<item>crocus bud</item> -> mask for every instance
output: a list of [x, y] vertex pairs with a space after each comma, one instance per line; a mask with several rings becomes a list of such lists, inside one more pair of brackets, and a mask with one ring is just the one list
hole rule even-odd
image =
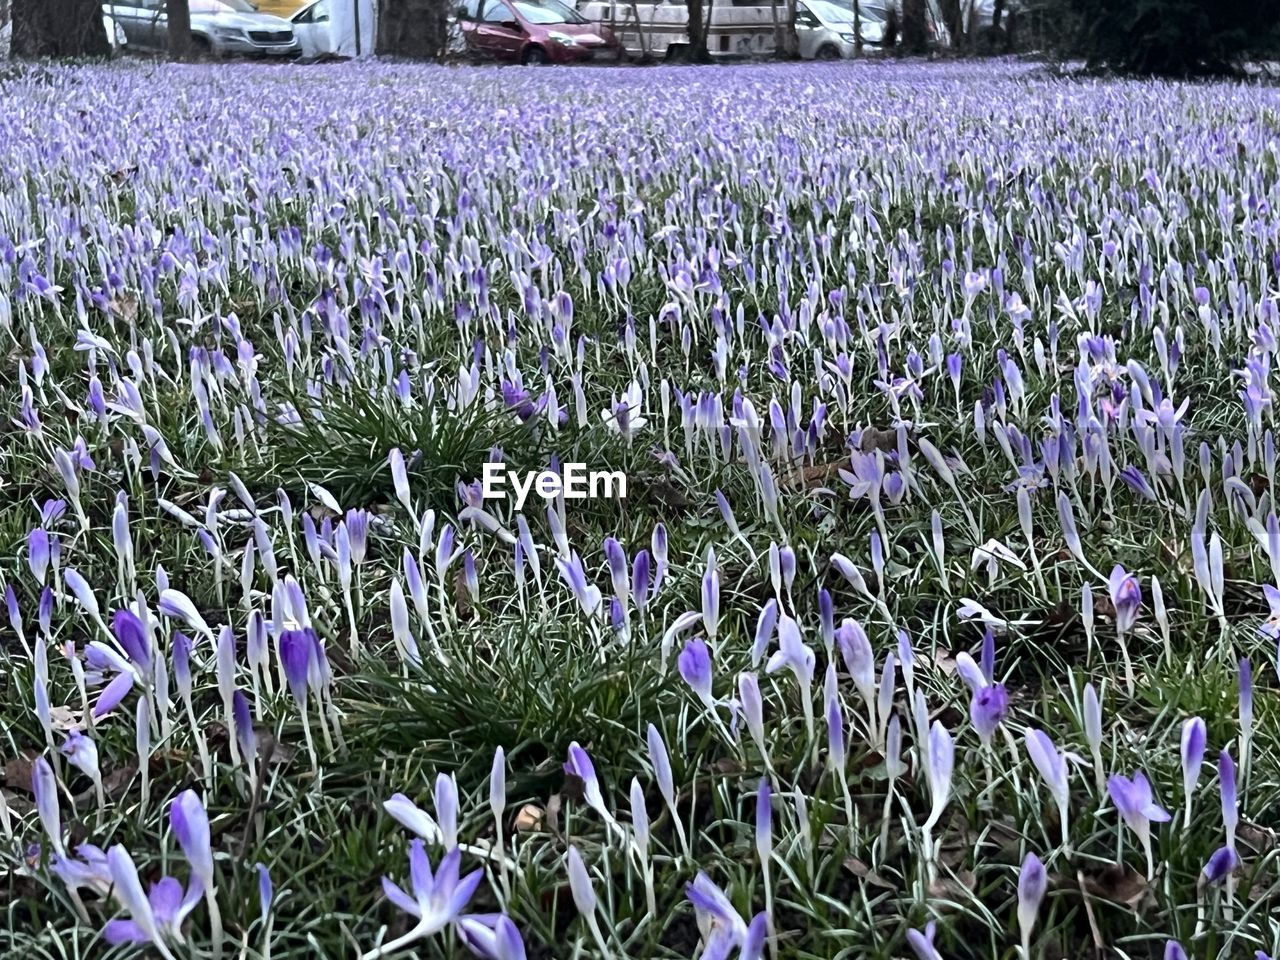
[[578, 912], [585, 917], [593, 915], [596, 907], [596, 898], [590, 877], [576, 846], [570, 844], [567, 855], [566, 862], [572, 896]]
[[768, 757], [764, 736], [763, 715], [763, 704], [757, 677], [754, 673], [744, 673], [739, 675], [738, 686], [740, 703], [749, 734], [763, 757]]
[[436, 816], [446, 850], [450, 850], [457, 846], [458, 793], [456, 781], [453, 776], [439, 773], [436, 778], [433, 797]]
[[62, 840], [57, 781], [54, 772], [46, 759], [42, 756], [36, 759], [32, 766], [32, 790], [39, 820], [53, 850], [60, 856], [65, 856], [65, 848]]
[[758, 666], [772, 639], [777, 622], [778, 610], [777, 599], [771, 598], [764, 605], [758, 618], [751, 653], [753, 668]]
[[489, 794], [489, 804], [495, 818], [500, 818], [506, 805], [506, 790], [505, 751], [500, 745], [495, 751], [490, 777]]
[[709, 549], [707, 559], [706, 568], [703, 575], [701, 592], [703, 625], [709, 639], [715, 640], [717, 632], [720, 614], [720, 584], [714, 551]]
[[206, 891], [214, 889], [214, 865], [208, 816], [204, 806], [198, 795], [189, 788], [174, 799], [170, 807], [170, 824], [174, 834], [195, 875], [200, 879]]
[[950, 798], [951, 784], [954, 762], [954, 744], [950, 734], [940, 721], [934, 721], [930, 730], [926, 773], [931, 799], [931, 810], [927, 823], [929, 828], [937, 824]]
[[762, 778], [758, 788], [756, 800], [755, 843], [758, 855], [762, 863], [767, 864], [770, 859], [773, 844], [772, 835], [772, 791], [767, 778]]
[[650, 838], [650, 824], [643, 790], [637, 778], [633, 777], [630, 786], [629, 797], [632, 827], [637, 847], [642, 855], [646, 854], [649, 846]]
[[1223, 824], [1229, 845], [1234, 847], [1236, 830], [1238, 823], [1238, 802], [1235, 764], [1230, 754], [1224, 749], [1219, 755], [1219, 777]]
[[314, 655], [314, 646], [308, 630], [284, 630], [279, 641], [279, 653], [291, 694], [300, 705], [305, 705], [307, 694], [307, 684], [312, 659]]
[[1192, 799], [1199, 778], [1206, 745], [1206, 724], [1200, 717], [1194, 717], [1185, 721], [1182, 727], [1180, 751], [1186, 809], [1184, 823], [1184, 829], [1190, 828]]
[[240, 690], [235, 690], [232, 697], [232, 713], [236, 739], [242, 759], [251, 766], [256, 755], [256, 737], [251, 710], [248, 700]]
[[712, 667], [709, 650], [703, 639], [695, 637], [687, 641], [677, 661], [680, 674], [706, 708], [710, 710], [714, 709], [714, 701], [712, 693]]
[[1044, 865], [1034, 853], [1028, 853], [1024, 860], [1017, 884], [1018, 896], [1017, 914], [1023, 948], [1023, 956], [1029, 959], [1031, 935], [1040, 906], [1047, 889], [1048, 879]]
[[264, 920], [269, 914], [273, 899], [273, 886], [268, 868], [260, 862], [254, 865], [258, 876], [258, 884], [261, 915]]
[[660, 792], [668, 806], [674, 808], [675, 797], [674, 780], [668, 752], [660, 733], [653, 724], [649, 724], [647, 731], [647, 741], [648, 751]]

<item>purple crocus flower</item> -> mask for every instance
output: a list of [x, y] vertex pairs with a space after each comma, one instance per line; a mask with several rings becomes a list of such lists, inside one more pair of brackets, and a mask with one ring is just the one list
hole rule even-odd
[[52, 768], [44, 757], [40, 755], [32, 765], [32, 791], [39, 820], [52, 849], [60, 856], [65, 856], [65, 848], [62, 839], [57, 780]]
[[1023, 956], [1029, 959], [1031, 936], [1041, 903], [1047, 890], [1048, 882], [1047, 872], [1041, 860], [1033, 853], [1028, 853], [1025, 858], [1019, 875], [1017, 887], [1017, 915], [1021, 937]]
[[1137, 771], [1132, 778], [1113, 774], [1108, 780], [1108, 790], [1113, 803], [1127, 825], [1138, 837], [1143, 847], [1148, 865], [1148, 879], [1154, 878], [1154, 866], [1151, 848], [1150, 833], [1150, 824], [1170, 821], [1170, 814], [1154, 800], [1150, 784], [1143, 772]]
[[241, 690], [235, 690], [232, 698], [234, 731], [241, 756], [246, 764], [252, 767], [256, 753], [256, 737], [251, 710], [248, 700]]
[[1069, 824], [1068, 820], [1069, 784], [1068, 754], [1059, 751], [1049, 736], [1039, 729], [1028, 728], [1025, 735], [1025, 742], [1028, 755], [1039, 773], [1042, 780], [1055, 800], [1059, 814], [1064, 846], [1069, 845]]
[[133, 859], [122, 845], [118, 844], [108, 850], [106, 859], [115, 898], [130, 916], [128, 920], [109, 922], [103, 934], [112, 943], [151, 943], [166, 960], [175, 960], [166, 941], [182, 942], [180, 924], [202, 894], [198, 879], [193, 877], [185, 897], [181, 893], [181, 887], [176, 880], [166, 884], [164, 880], [153, 886], [150, 897], [144, 894]]
[[1216, 850], [1210, 857], [1202, 871], [1205, 881], [1210, 884], [1217, 884], [1224, 881], [1240, 867], [1240, 859], [1237, 852], [1232, 846], [1224, 845]]
[[686, 885], [686, 895], [693, 905], [697, 922], [704, 944], [703, 957], [727, 957], [733, 948], [741, 946], [747, 935], [748, 927], [723, 891], [711, 881], [704, 872], [699, 871], [693, 882]]
[[1142, 591], [1137, 577], [1124, 569], [1121, 565], [1117, 564], [1111, 572], [1108, 583], [1109, 596], [1115, 611], [1116, 630], [1121, 633], [1128, 633], [1136, 622], [1142, 602]]
[[313, 631], [308, 628], [297, 630], [284, 630], [280, 636], [279, 643], [279, 654], [291, 694], [300, 705], [304, 705], [307, 698], [307, 684], [315, 652], [315, 644], [311, 635]]
[[922, 931], [914, 929], [909, 929], [906, 935], [908, 944], [912, 949], [918, 960], [943, 960], [942, 956], [935, 946], [935, 939], [937, 931], [936, 923], [930, 920]]
[[606, 806], [600, 785], [591, 758], [576, 740], [569, 745], [567, 759], [563, 766], [565, 773], [576, 777], [582, 781], [584, 798], [589, 806], [599, 814], [610, 826], [614, 826], [614, 818]]
[[522, 937], [514, 922], [506, 914], [473, 914], [461, 916], [455, 925], [460, 937], [475, 954], [488, 960], [526, 960], [526, 952]]
[[678, 669], [682, 677], [708, 710], [714, 710], [714, 700], [712, 692], [712, 666], [710, 652], [705, 642], [698, 636], [687, 641], [677, 660]]
[[[187, 916], [199, 902], [203, 893], [199, 879], [193, 876], [185, 892], [177, 878], [166, 876], [151, 885], [147, 899], [156, 933], [162, 940], [176, 945], [187, 942], [181, 927]], [[108, 921], [103, 930], [103, 938], [112, 945], [131, 944], [138, 946], [152, 943], [159, 948], [165, 945], [154, 940], [152, 933], [145, 929], [146, 919], [139, 920], [136, 915], [133, 919], [115, 919]]]
[[1236, 830], [1238, 823], [1238, 795], [1235, 764], [1230, 754], [1224, 750], [1220, 752], [1218, 768], [1219, 773], [1222, 817], [1228, 845], [1234, 847]]
[[364, 955], [367, 960], [394, 952], [413, 942], [433, 935], [459, 920], [461, 913], [483, 879], [483, 870], [476, 870], [460, 878], [461, 848], [455, 847], [447, 852], [435, 871], [433, 871], [422, 840], [414, 839], [410, 845], [409, 862], [412, 894], [408, 893], [386, 876], [382, 881], [383, 892], [389, 902], [418, 921], [406, 934]]

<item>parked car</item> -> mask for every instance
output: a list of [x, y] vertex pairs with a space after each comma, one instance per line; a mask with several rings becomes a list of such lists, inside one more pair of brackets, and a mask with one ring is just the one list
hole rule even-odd
[[468, 52], [488, 58], [528, 64], [581, 62], [597, 60], [616, 61], [623, 55], [622, 47], [608, 28], [589, 21], [560, 0], [464, 0], [454, 11]]
[[127, 46], [128, 38], [122, 27], [112, 18], [110, 14], [104, 11], [103, 16], [104, 27], [109, 43], [114, 51], [121, 51]]
[[330, 26], [330, 0], [314, 0], [302, 7], [290, 19], [294, 34], [299, 43], [301, 55], [307, 59], [333, 53]]
[[[847, 5], [830, 0], [798, 0], [796, 10], [796, 29], [801, 57], [807, 59], [835, 59], [854, 57], [857, 52], [855, 41], [855, 14], [851, 4]], [[886, 23], [877, 13], [860, 5], [856, 19], [864, 47], [876, 47], [885, 42]]]
[[[630, 57], [651, 59], [679, 59], [689, 54], [688, 7], [683, 0], [579, 0], [578, 11], [590, 20], [606, 25], [619, 40]], [[706, 42], [707, 52], [714, 59], [725, 59], [772, 56], [776, 50], [776, 24], [786, 21], [787, 0], [749, 0], [717, 1], [710, 6]]]
[[[259, 13], [248, 0], [189, 0], [192, 40], [197, 50], [215, 56], [292, 57], [299, 53], [300, 46], [288, 21], [272, 15]], [[166, 0], [111, 0], [103, 8], [125, 32], [130, 47], [142, 50], [160, 51], [168, 48], [168, 21]]]

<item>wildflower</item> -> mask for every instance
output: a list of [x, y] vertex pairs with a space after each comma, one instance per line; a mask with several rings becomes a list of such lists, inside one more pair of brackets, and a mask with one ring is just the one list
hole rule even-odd
[[698, 926], [704, 943], [703, 957], [726, 957], [733, 948], [741, 946], [747, 935], [748, 927], [722, 890], [712, 882], [704, 872], [699, 871], [693, 882], [686, 885], [686, 896], [693, 903]]
[[362, 960], [370, 960], [395, 952], [416, 941], [432, 936], [457, 921], [483, 878], [483, 870], [476, 870], [460, 878], [461, 848], [455, 847], [447, 851], [434, 873], [421, 838], [410, 842], [410, 863], [411, 895], [387, 877], [382, 880], [383, 894], [397, 907], [418, 922], [404, 935], [365, 954]]
[[1229, 878], [1240, 866], [1240, 859], [1237, 852], [1232, 846], [1224, 845], [1216, 850], [1210, 857], [1201, 873], [1208, 884], [1218, 884]]
[[1108, 789], [1112, 801], [1128, 826], [1138, 836], [1147, 859], [1149, 880], [1154, 878], [1154, 864], [1150, 839], [1150, 824], [1170, 821], [1170, 814], [1154, 801], [1150, 783], [1142, 772], [1138, 771], [1130, 778], [1120, 775], [1112, 775], [1108, 780]]
[[203, 803], [193, 790], [188, 789], [173, 799], [170, 808], [170, 826], [190, 865], [193, 877], [198, 880], [209, 912], [216, 953], [221, 951], [222, 931], [221, 918], [216, 899], [215, 872], [208, 816]]
[[680, 674], [708, 711], [714, 712], [715, 703], [712, 691], [712, 665], [709, 651], [705, 642], [700, 637], [687, 640], [684, 648], [678, 657], [677, 662]]
[[1029, 960], [1031, 936], [1040, 906], [1047, 890], [1048, 880], [1044, 865], [1034, 853], [1028, 853], [1024, 859], [1017, 886], [1018, 896], [1017, 914], [1021, 938], [1023, 956]]
[[937, 930], [935, 921], [929, 921], [923, 931], [911, 929], [906, 932], [907, 940], [918, 960], [943, 960], [941, 953], [937, 949], [934, 942]]
[[1199, 777], [1206, 745], [1206, 724], [1200, 717], [1194, 717], [1185, 721], [1182, 727], [1180, 751], [1185, 801], [1184, 830], [1190, 829], [1192, 814], [1192, 799]]
[[566, 773], [581, 780], [584, 799], [587, 803], [611, 828], [617, 826], [615, 819], [606, 806], [591, 758], [577, 741], [573, 741], [568, 748], [568, 759], [562, 767]]
[[115, 898], [130, 916], [128, 920], [108, 922], [104, 935], [111, 943], [151, 943], [166, 960], [175, 960], [166, 941], [182, 942], [180, 927], [184, 918], [200, 897], [199, 879], [194, 877], [184, 898], [178, 881], [167, 878], [154, 886], [150, 897], [144, 894], [133, 859], [122, 845], [116, 844], [107, 851], [106, 859]]
[[524, 943], [520, 933], [513, 921], [506, 914], [472, 914], [460, 917], [456, 925], [460, 937], [474, 953], [489, 960], [525, 960], [526, 954]]
[[940, 721], [934, 721], [929, 733], [926, 761], [926, 774], [931, 800], [930, 813], [922, 829], [923, 853], [931, 883], [936, 869], [931, 839], [932, 831], [940, 819], [950, 798], [954, 759], [954, 744], [951, 736]]
[[597, 900], [589, 873], [576, 846], [571, 844], [566, 855], [566, 865], [572, 897], [579, 914], [587, 923], [603, 957], [611, 956], [596, 915]]
[[1109, 596], [1115, 611], [1116, 630], [1121, 633], [1128, 633], [1135, 624], [1142, 602], [1142, 594], [1140, 585], [1136, 576], [1126, 571], [1122, 566], [1117, 564], [1112, 570], [1108, 583]]
[[1071, 755], [1059, 752], [1051, 739], [1041, 730], [1028, 728], [1025, 735], [1026, 751], [1057, 804], [1064, 847], [1069, 845], [1069, 828], [1068, 815], [1069, 793], [1069, 770], [1066, 762]]

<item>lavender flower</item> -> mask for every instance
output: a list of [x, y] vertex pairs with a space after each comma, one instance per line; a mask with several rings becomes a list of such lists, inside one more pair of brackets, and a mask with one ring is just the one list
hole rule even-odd
[[414, 942], [434, 935], [458, 920], [483, 878], [483, 871], [476, 870], [460, 878], [461, 849], [456, 847], [449, 850], [433, 873], [422, 839], [411, 840], [409, 858], [411, 882], [409, 894], [389, 878], [383, 877], [382, 884], [384, 895], [393, 905], [417, 921], [410, 930], [402, 936], [363, 955], [363, 960], [371, 960], [397, 951]]
[[1138, 771], [1130, 778], [1120, 775], [1112, 775], [1108, 780], [1108, 788], [1112, 801], [1128, 826], [1138, 837], [1147, 859], [1149, 880], [1154, 877], [1154, 862], [1151, 848], [1150, 823], [1161, 823], [1170, 821], [1170, 814], [1154, 801], [1150, 783], [1142, 772]]

